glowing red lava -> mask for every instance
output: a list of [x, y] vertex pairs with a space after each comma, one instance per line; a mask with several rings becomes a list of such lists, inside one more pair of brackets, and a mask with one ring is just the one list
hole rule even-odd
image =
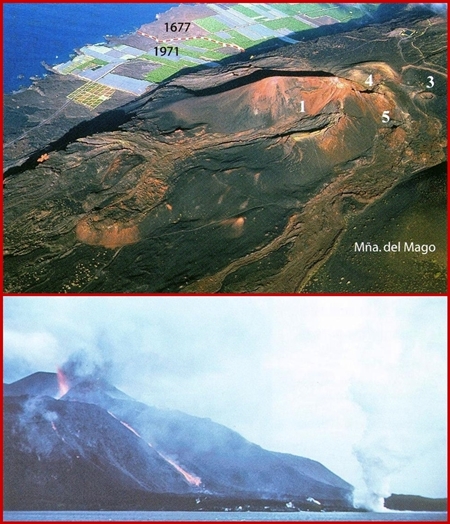
[[[175, 462], [154, 448], [151, 443], [147, 442], [150, 447], [156, 451], [156, 453], [174, 468], [184, 477], [186, 481], [192, 485], [196, 486], [200, 486], [202, 482], [200, 477], [197, 476], [188, 472], [180, 466]], [[108, 413], [117, 420], [130, 431], [134, 433], [138, 437], [142, 439], [142, 437], [135, 429], [125, 422], [117, 418], [112, 412], [108, 411]]]
[[110, 415], [117, 420], [130, 431], [140, 438], [142, 438], [141, 436], [135, 429], [125, 422], [121, 420], [111, 412], [109, 411], [107, 411], [109, 415]]
[[172, 466], [184, 477], [186, 481], [192, 485], [196, 486], [200, 486], [202, 482], [200, 477], [197, 476], [188, 472], [172, 460], [167, 457], [160, 452], [157, 453]]
[[68, 392], [70, 388], [69, 384], [68, 379], [64, 373], [59, 367], [57, 370], [57, 375], [59, 390], [59, 399], [63, 396]]
[[[140, 434], [133, 428], [129, 425], [123, 421], [119, 420], [119, 422], [129, 430], [134, 433], [134, 434], [140, 438], [142, 438]], [[116, 416], [115, 418], [117, 418]]]

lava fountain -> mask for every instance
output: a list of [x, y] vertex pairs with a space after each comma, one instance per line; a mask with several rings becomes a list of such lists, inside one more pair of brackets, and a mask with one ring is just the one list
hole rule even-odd
[[70, 387], [69, 382], [67, 377], [64, 373], [61, 368], [57, 368], [57, 376], [59, 391], [59, 399], [63, 396], [69, 391]]

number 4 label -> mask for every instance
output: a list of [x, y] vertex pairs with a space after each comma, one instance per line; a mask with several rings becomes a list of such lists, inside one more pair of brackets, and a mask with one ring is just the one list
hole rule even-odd
[[364, 83], [370, 87], [374, 86], [373, 85], [373, 76], [374, 75], [370, 74]]

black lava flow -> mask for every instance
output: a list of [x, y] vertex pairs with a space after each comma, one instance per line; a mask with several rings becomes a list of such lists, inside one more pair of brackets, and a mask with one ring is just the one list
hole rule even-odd
[[19, 174], [30, 169], [34, 169], [38, 164], [38, 160], [43, 154], [66, 149], [69, 144], [80, 138], [106, 132], [111, 132], [116, 130], [131, 119], [134, 113], [121, 109], [115, 109], [101, 114], [90, 120], [82, 122], [71, 129], [61, 137], [47, 145], [46, 147], [36, 151], [24, 162], [21, 165], [12, 167], [4, 172], [4, 178]]

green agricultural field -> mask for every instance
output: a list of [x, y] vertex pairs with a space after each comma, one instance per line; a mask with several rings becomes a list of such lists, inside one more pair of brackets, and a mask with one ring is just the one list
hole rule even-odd
[[[184, 45], [196, 47], [204, 49], [212, 49], [212, 50], [216, 49], [221, 46], [220, 45], [220, 44], [202, 39], [198, 38], [194, 38], [196, 39], [192, 39], [182, 42], [180, 42], [179, 45], [182, 46]], [[211, 35], [211, 38], [214, 38], [221, 42], [220, 38], [215, 36], [216, 35]]]
[[188, 68], [198, 66], [199, 64], [192, 65], [194, 64], [187, 59], [182, 59], [177, 62], [177, 63], [180, 69], [187, 67]]
[[200, 55], [200, 58], [206, 58], [210, 60], [216, 61], [221, 60], [226, 57], [226, 55], [222, 53], [215, 51], [209, 50], [211, 51], [206, 51]]
[[287, 16], [294, 16], [301, 13], [306, 13], [305, 8], [306, 7], [310, 5], [308, 4], [268, 4], [272, 7], [278, 11], [283, 13]]
[[161, 82], [165, 80], [174, 74], [179, 70], [168, 65], [162, 65], [162, 66], [152, 71], [144, 76], [144, 79], [148, 81], [157, 83]]
[[269, 28], [274, 30], [281, 29], [285, 28], [294, 32], [306, 30], [312, 27], [296, 19], [288, 17], [290, 18], [286, 18], [280, 19], [263, 22], [263, 25]]
[[335, 18], [341, 22], [346, 22], [351, 19], [356, 18], [354, 14], [357, 14], [357, 17], [362, 16], [362, 12], [357, 8], [353, 6], [348, 6], [350, 7], [345, 6], [339, 7], [330, 8], [327, 14]]
[[230, 39], [231, 42], [238, 45], [243, 48], [246, 49], [256, 45], [262, 42], [266, 41], [266, 39], [262, 39], [254, 41], [242, 35], [236, 31], [234, 30], [230, 30], [228, 31], [227, 31], [231, 38]]
[[188, 50], [181, 48], [180, 49], [179, 53], [181, 57], [190, 57], [198, 59], [216, 60], [220, 60], [226, 57], [227, 55], [223, 53], [217, 51], [211, 50], [196, 51]]
[[357, 7], [351, 6], [338, 6], [329, 3], [307, 4], [302, 4], [273, 4], [273, 7], [291, 17], [299, 14], [303, 14], [313, 18], [317, 18], [323, 16], [330, 16], [341, 22], [347, 21], [353, 18], [359, 17], [361, 12]]
[[82, 67], [78, 66], [77, 69], [81, 70], [92, 69], [96, 66], [103, 66], [108, 64], [108, 62], [98, 59], [94, 59], [89, 61], [82, 64]]
[[103, 66], [108, 64], [108, 62], [97, 58], [94, 58], [92, 61], [93, 64]]
[[218, 20], [213, 16], [209, 17], [203, 18], [202, 19], [194, 20], [195, 24], [211, 33], [215, 33], [216, 31], [227, 30], [229, 29], [229, 26], [223, 23]]
[[97, 65], [102, 66], [107, 64], [108, 62], [99, 59], [95, 59], [87, 55], [83, 55], [76, 57], [71, 63], [71, 64], [62, 70], [62, 74], [69, 74], [75, 71], [81, 71], [95, 67]]
[[198, 66], [187, 60], [180, 60], [177, 62], [172, 62], [168, 63], [168, 61], [163, 65], [145, 75], [144, 79], [148, 81], [158, 83], [168, 79], [170, 77], [182, 69]]
[[240, 13], [252, 18], [256, 18], [260, 15], [249, 7], [240, 5], [233, 5], [232, 9], [236, 11], [241, 12]]
[[[142, 55], [140, 57], [157, 64], [166, 65], [171, 67], [175, 69], [179, 69], [180, 65], [182, 66], [184, 63], [186, 66], [187, 63], [185, 59], [184, 61], [181, 55], [182, 55], [182, 48], [179, 48], [180, 57], [178, 61], [176, 61], [170, 60], [164, 57], [158, 57], [151, 55], [148, 54]], [[187, 64], [189, 65], [191, 65], [191, 63]]]

